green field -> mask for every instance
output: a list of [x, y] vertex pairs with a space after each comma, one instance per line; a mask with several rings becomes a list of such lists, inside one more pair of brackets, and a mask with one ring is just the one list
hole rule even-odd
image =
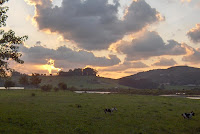
[[[70, 91], [48, 92], [44, 92], [33, 90], [0, 90], [0, 134], [65, 134], [87, 134], [85, 133], [94, 134], [143, 134], [196, 134], [200, 133], [200, 128], [199, 124], [200, 116], [200, 100], [192, 100], [184, 98], [163, 97], [157, 96], [128, 95], [116, 94], [105, 95], [97, 94], [76, 94]], [[191, 119], [183, 119], [180, 113], [189, 112], [192, 110], [197, 114]], [[104, 108], [110, 108], [114, 106], [117, 106], [118, 111], [111, 114], [105, 114], [103, 111]], [[78, 108], [77, 105], [81, 105], [81, 108]], [[36, 96], [31, 96], [33, 92]]]

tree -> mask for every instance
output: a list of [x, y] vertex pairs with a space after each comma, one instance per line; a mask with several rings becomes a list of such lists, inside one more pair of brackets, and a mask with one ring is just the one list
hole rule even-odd
[[98, 71], [92, 68], [86, 67], [88, 68], [83, 69], [83, 75], [86, 76], [96, 76], [96, 75]]
[[38, 87], [38, 86], [41, 82], [41, 79], [40, 79], [38, 74], [32, 74], [31, 78], [30, 79], [30, 83], [35, 86]]
[[[22, 54], [18, 52], [19, 44], [21, 44], [26, 40], [28, 39], [28, 36], [21, 36], [23, 37], [16, 36], [14, 31], [12, 30], [8, 30], [10, 31], [6, 32], [2, 29], [0, 29], [0, 37], [1, 35], [0, 44], [0, 77], [6, 77], [8, 72], [12, 71], [12, 69], [8, 67], [8, 62], [9, 60], [13, 60], [17, 62], [18, 63], [22, 64], [25, 62], [19, 58], [23, 55]], [[7, 10], [8, 12], [8, 7], [2, 7], [2, 6], [4, 3], [10, 1], [8, 0], [0, 0], [0, 28], [6, 26], [6, 20], [8, 16], [6, 14]]]
[[21, 75], [21, 77], [19, 79], [19, 84], [20, 84], [25, 86], [29, 84], [28, 76], [26, 75]]
[[61, 82], [58, 84], [58, 88], [62, 90], [67, 90], [67, 85], [65, 83]]
[[81, 68], [76, 68], [78, 69], [74, 69], [74, 71], [73, 71], [75, 76], [82, 76], [83, 74], [83, 72]]
[[7, 90], [9, 87], [14, 87], [15, 85], [15, 83], [13, 81], [9, 80], [8, 80], [6, 81], [5, 81], [4, 86]]

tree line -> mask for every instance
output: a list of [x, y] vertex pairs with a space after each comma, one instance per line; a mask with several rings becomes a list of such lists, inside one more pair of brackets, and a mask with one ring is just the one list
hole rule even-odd
[[61, 76], [96, 76], [98, 71], [92, 68], [88, 67], [83, 69], [81, 68], [77, 68], [73, 70], [71, 68], [70, 70], [66, 72], [62, 71], [58, 72], [58, 75]]
[[4, 86], [5, 88], [14, 87], [17, 85], [19, 86], [20, 84], [20, 86], [29, 87], [34, 87], [38, 88], [40, 83], [41, 83], [42, 80], [39, 76], [41, 75], [37, 74], [32, 74], [32, 76], [29, 76], [25, 74], [21, 74], [19, 78], [18, 82], [14, 81], [11, 80], [11, 77], [7, 77], [7, 79], [0, 79], [0, 86]]
[[[98, 71], [92, 68], [88, 67], [86, 68], [81, 69], [83, 68], [76, 68], [72, 70], [73, 69], [69, 69], [69, 71], [60, 71], [58, 72], [58, 76], [96, 76], [98, 72]], [[28, 74], [23, 74], [19, 72], [15, 71], [13, 71], [12, 74], [12, 76], [19, 76], [26, 75]], [[43, 76], [47, 76], [46, 74], [42, 74], [36, 73], [33, 75]], [[49, 75], [52, 76], [52, 74]]]

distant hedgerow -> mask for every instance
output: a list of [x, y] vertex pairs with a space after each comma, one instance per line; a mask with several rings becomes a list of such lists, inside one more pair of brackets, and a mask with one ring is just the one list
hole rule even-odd
[[53, 86], [48, 84], [46, 85], [41, 86], [41, 90], [44, 91], [48, 92], [51, 91], [52, 87]]

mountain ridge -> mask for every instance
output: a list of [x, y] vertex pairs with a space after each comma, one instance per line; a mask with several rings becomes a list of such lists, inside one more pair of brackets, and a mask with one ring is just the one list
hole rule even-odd
[[130, 78], [135, 80], [144, 79], [149, 79], [153, 81], [154, 82], [161, 84], [178, 85], [187, 85], [189, 84], [200, 85], [200, 68], [198, 68], [187, 66], [175, 66], [165, 69], [157, 69], [151, 70], [144, 72], [140, 72], [136, 74], [124, 77], [122, 78]]

